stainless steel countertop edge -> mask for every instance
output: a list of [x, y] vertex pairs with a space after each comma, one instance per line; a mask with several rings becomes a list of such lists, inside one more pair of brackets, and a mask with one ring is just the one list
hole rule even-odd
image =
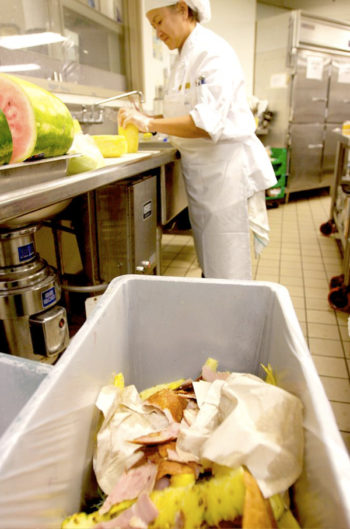
[[36, 185], [29, 186], [0, 195], [0, 224], [7, 221], [60, 202], [70, 199], [98, 188], [118, 181], [142, 174], [146, 172], [176, 160], [176, 149], [169, 148], [143, 159], [123, 165], [114, 166], [112, 165], [106, 166], [100, 169], [71, 176], [66, 176]]

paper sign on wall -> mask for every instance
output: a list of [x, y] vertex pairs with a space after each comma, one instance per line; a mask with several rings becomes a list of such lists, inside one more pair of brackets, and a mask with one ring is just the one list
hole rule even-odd
[[314, 56], [307, 57], [306, 75], [306, 79], [322, 80], [323, 74], [324, 63], [323, 58]]
[[345, 83], [350, 84], [350, 64], [343, 64], [339, 66], [338, 82], [341, 83]]

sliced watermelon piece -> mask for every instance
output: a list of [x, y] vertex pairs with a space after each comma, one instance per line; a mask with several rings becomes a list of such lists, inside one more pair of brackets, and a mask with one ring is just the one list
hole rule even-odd
[[10, 159], [11, 159], [13, 147], [12, 142], [12, 137], [10, 129], [6, 118], [3, 112], [0, 109], [0, 165], [9, 163]]
[[65, 154], [71, 146], [74, 135], [73, 119], [66, 105], [57, 97], [39, 86], [14, 76], [6, 74], [0, 74], [0, 109], [4, 112], [12, 135], [13, 149], [10, 163], [15, 163], [23, 161], [33, 156], [42, 155], [46, 158]]

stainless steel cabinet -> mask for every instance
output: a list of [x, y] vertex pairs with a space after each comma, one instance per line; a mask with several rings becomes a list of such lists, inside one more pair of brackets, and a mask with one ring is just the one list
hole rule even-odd
[[129, 273], [144, 273], [148, 274], [156, 272], [157, 258], [157, 176], [146, 176], [133, 180], [120, 182], [103, 187], [95, 191], [96, 219], [97, 245], [99, 268], [99, 274], [102, 281], [108, 282], [117, 276]]
[[324, 129], [323, 124], [307, 124], [292, 124], [290, 128], [290, 177], [294, 187], [299, 190], [316, 188], [320, 187], [323, 181], [322, 168], [323, 151]]
[[350, 25], [339, 21], [333, 21], [299, 11], [287, 13], [259, 21], [257, 27], [256, 66], [255, 71], [255, 96], [269, 101], [269, 107], [275, 114], [268, 135], [263, 138], [264, 143], [273, 147], [287, 147], [289, 163], [286, 194], [287, 200], [290, 192], [330, 186], [335, 164], [336, 145], [331, 133], [336, 129], [340, 129], [343, 121], [350, 119]]
[[341, 123], [346, 119], [350, 119], [350, 58], [339, 57], [333, 55], [331, 58], [330, 79], [329, 88], [328, 109], [327, 116], [327, 122], [332, 123]]
[[300, 50], [297, 54], [295, 60], [295, 70], [292, 83], [291, 106], [291, 121], [297, 123], [318, 123], [323, 122], [326, 110], [328, 83], [328, 70], [330, 63], [330, 58], [326, 56], [306, 50]]
[[[126, 84], [126, 63], [127, 59], [125, 22], [107, 17], [99, 11], [78, 0], [14, 0], [10, 2], [6, 0], [0, 0], [1, 19], [0, 24], [0, 61], [3, 71], [9, 70], [16, 75], [28, 75], [39, 78], [100, 87], [115, 90], [124, 90]], [[21, 38], [21, 43], [5, 42], [2, 37]], [[32, 45], [36, 33], [41, 33], [41, 44]]]

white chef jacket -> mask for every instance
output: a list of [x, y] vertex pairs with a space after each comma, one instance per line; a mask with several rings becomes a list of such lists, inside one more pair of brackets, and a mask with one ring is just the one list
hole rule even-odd
[[254, 211], [258, 211], [268, 230], [264, 190], [274, 185], [276, 180], [272, 166], [264, 147], [255, 134], [255, 121], [249, 107], [245, 91], [243, 74], [235, 52], [226, 41], [198, 23], [185, 42], [173, 66], [164, 100], [164, 117], [172, 117], [190, 114], [197, 126], [207, 131], [210, 137], [193, 139], [174, 137], [169, 139], [180, 150], [189, 206], [189, 212], [198, 258], [206, 277], [246, 279], [251, 277], [248, 206], [248, 198], [255, 196]]

